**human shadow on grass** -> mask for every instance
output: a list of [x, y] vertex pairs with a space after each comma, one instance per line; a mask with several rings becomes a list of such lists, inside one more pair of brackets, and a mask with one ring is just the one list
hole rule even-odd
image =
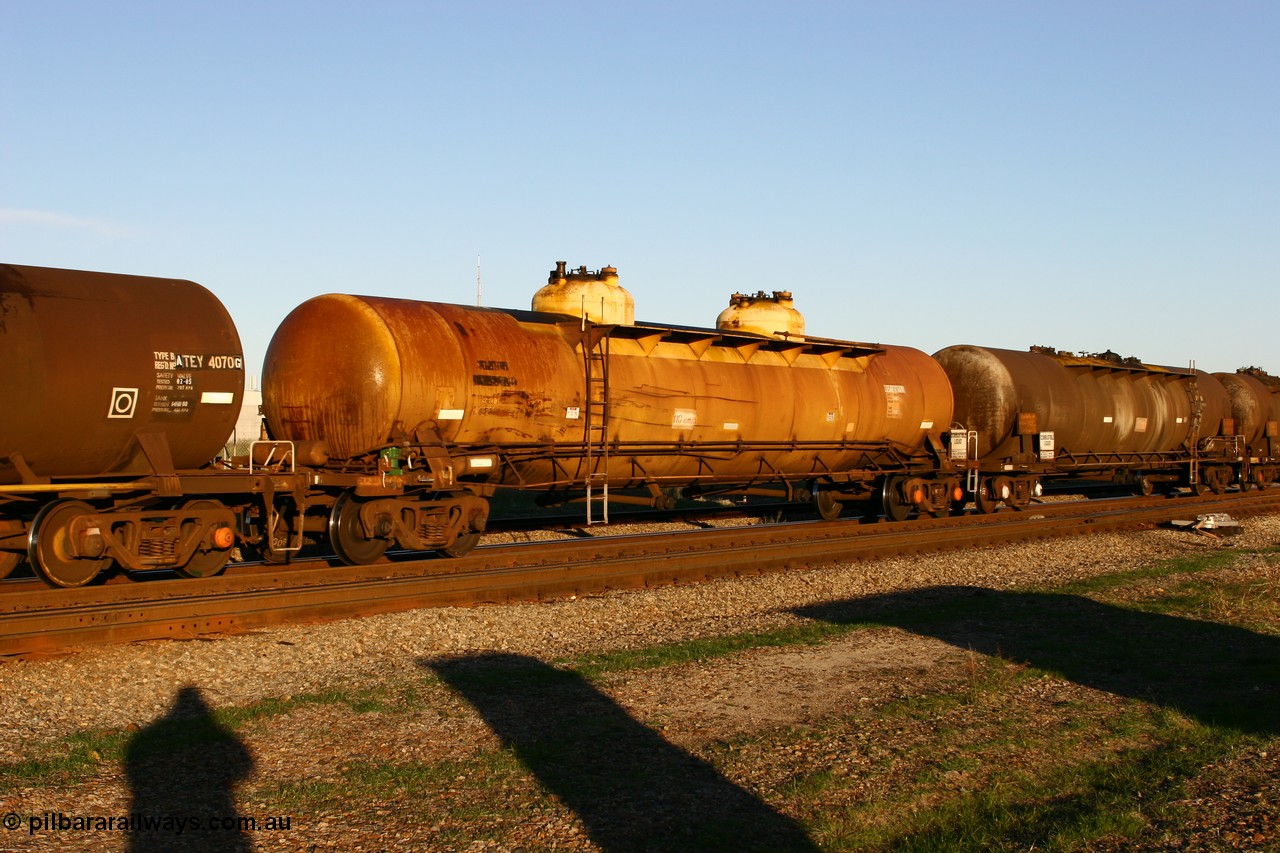
[[540, 783], [579, 816], [593, 841], [605, 851], [676, 850], [817, 851], [799, 824], [725, 778], [711, 764], [669, 743], [575, 673], [524, 656], [496, 653], [421, 661], [472, 704], [493, 731]]
[[133, 821], [126, 850], [136, 853], [155, 851], [250, 851], [253, 843], [242, 827], [234, 797], [234, 786], [250, 774], [254, 762], [243, 742], [217, 722], [198, 688], [191, 686], [181, 688], [167, 714], [137, 732], [126, 746], [124, 764], [132, 795], [130, 816]]
[[977, 587], [943, 586], [797, 608], [797, 615], [838, 624], [869, 624], [891, 625], [965, 649], [999, 656], [1058, 674], [1081, 685], [1175, 709], [1203, 723], [1264, 736], [1280, 735], [1280, 639], [1229, 625], [1128, 609], [1069, 594], [999, 591]]

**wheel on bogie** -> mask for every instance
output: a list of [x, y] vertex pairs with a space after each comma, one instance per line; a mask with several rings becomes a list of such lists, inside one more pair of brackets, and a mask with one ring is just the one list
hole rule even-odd
[[472, 551], [479, 541], [481, 534], [477, 532], [471, 532], [460, 534], [455, 540], [453, 544], [445, 548], [439, 549], [439, 553], [447, 557], [454, 558], [464, 556]]
[[22, 563], [23, 555], [17, 552], [0, 552], [0, 579], [6, 578]]
[[[220, 549], [212, 548], [205, 550], [198, 548], [186, 564], [175, 568], [177, 574], [191, 578], [203, 578], [216, 576], [222, 572], [231, 556], [231, 548]], [[192, 500], [183, 505], [183, 510], [221, 510], [225, 507], [217, 500]], [[183, 538], [192, 534], [198, 525], [192, 521], [183, 525]]]
[[[21, 551], [0, 551], [0, 579], [6, 578], [20, 566], [26, 558], [26, 554]], [[23, 524], [19, 519], [12, 519], [0, 520], [0, 534], [12, 542], [24, 535], [26, 531]]]
[[[288, 543], [284, 538], [278, 538], [274, 542], [265, 540], [252, 548], [263, 563], [271, 565], [283, 565], [288, 563], [293, 552], [282, 550]], [[280, 543], [278, 548], [275, 543]]]
[[813, 498], [815, 507], [820, 517], [825, 521], [835, 521], [840, 515], [843, 508], [842, 502], [835, 499], [830, 490], [816, 490]]
[[345, 492], [335, 502], [329, 518], [328, 531], [330, 542], [337, 556], [345, 563], [352, 565], [366, 565], [374, 562], [383, 556], [390, 544], [390, 540], [383, 538], [369, 538], [363, 532], [360, 521], [360, 504], [350, 492]]
[[93, 514], [93, 508], [82, 502], [71, 500], [60, 500], [49, 504], [40, 510], [33, 521], [28, 538], [28, 557], [36, 574], [52, 585], [67, 588], [84, 586], [92, 581], [113, 562], [110, 556], [81, 556], [77, 554], [72, 539], [71, 525], [79, 518]]
[[976, 508], [980, 514], [991, 514], [997, 511], [1002, 499], [992, 496], [990, 492], [990, 481], [984, 479], [979, 482], [976, 490], [973, 495]]
[[886, 477], [883, 483], [881, 491], [881, 506], [887, 520], [898, 522], [907, 520], [916, 508], [902, 498], [900, 488], [903, 478], [899, 477]]

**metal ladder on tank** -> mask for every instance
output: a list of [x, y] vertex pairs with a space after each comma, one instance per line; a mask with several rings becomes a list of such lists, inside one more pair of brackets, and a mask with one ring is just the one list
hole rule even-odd
[[[585, 311], [582, 322], [585, 384], [585, 422], [584, 433], [585, 457], [586, 525], [608, 523], [608, 477], [609, 453], [607, 432], [609, 408], [609, 336], [604, 328], [592, 324], [585, 318]], [[592, 509], [598, 504], [600, 511], [598, 518]]]
[[1188, 472], [1188, 482], [1194, 491], [1200, 481], [1199, 472], [1200, 462], [1199, 455], [1200, 434], [1202, 426], [1204, 403], [1204, 398], [1199, 391], [1196, 372], [1195, 361], [1191, 360], [1188, 367], [1190, 379], [1186, 386], [1190, 407], [1190, 420], [1187, 443], [1190, 454], [1190, 460]]

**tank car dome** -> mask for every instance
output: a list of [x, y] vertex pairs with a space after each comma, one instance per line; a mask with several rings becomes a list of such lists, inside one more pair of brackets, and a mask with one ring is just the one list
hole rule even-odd
[[774, 291], [771, 297], [760, 291], [753, 296], [735, 292], [730, 298], [729, 307], [720, 313], [716, 321], [716, 328], [723, 331], [747, 332], [782, 339], [803, 339], [805, 331], [805, 322], [801, 313], [793, 307], [792, 294], [788, 291]]
[[619, 284], [617, 268], [606, 266], [592, 273], [583, 265], [575, 271], [567, 271], [565, 261], [558, 261], [555, 269], [550, 272], [547, 284], [535, 293], [531, 306], [534, 311], [584, 317], [594, 323], [616, 325], [634, 325], [634, 300], [630, 293]]

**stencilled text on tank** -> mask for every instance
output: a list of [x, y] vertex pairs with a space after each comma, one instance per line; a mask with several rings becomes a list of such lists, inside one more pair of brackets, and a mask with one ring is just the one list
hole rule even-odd
[[886, 407], [886, 418], [901, 418], [903, 415], [903, 399], [906, 394], [906, 390], [904, 386], [900, 385], [893, 385], [885, 384], [883, 387], [885, 395]]
[[180, 416], [190, 416], [200, 398], [197, 388], [196, 372], [210, 370], [243, 370], [243, 358], [239, 355], [196, 353], [187, 353], [172, 351], [154, 351], [155, 389], [152, 406], [152, 414]]
[[472, 379], [477, 414], [504, 417], [512, 417], [516, 415], [516, 410], [512, 405], [512, 394], [519, 385], [518, 379], [509, 374], [509, 363], [504, 360], [494, 360], [478, 359], [476, 363], [477, 372], [473, 374]]
[[161, 351], [154, 351], [155, 369], [161, 371], [215, 369], [213, 370], [236, 370], [243, 369], [243, 357], [238, 355], [216, 355], [181, 353]]

